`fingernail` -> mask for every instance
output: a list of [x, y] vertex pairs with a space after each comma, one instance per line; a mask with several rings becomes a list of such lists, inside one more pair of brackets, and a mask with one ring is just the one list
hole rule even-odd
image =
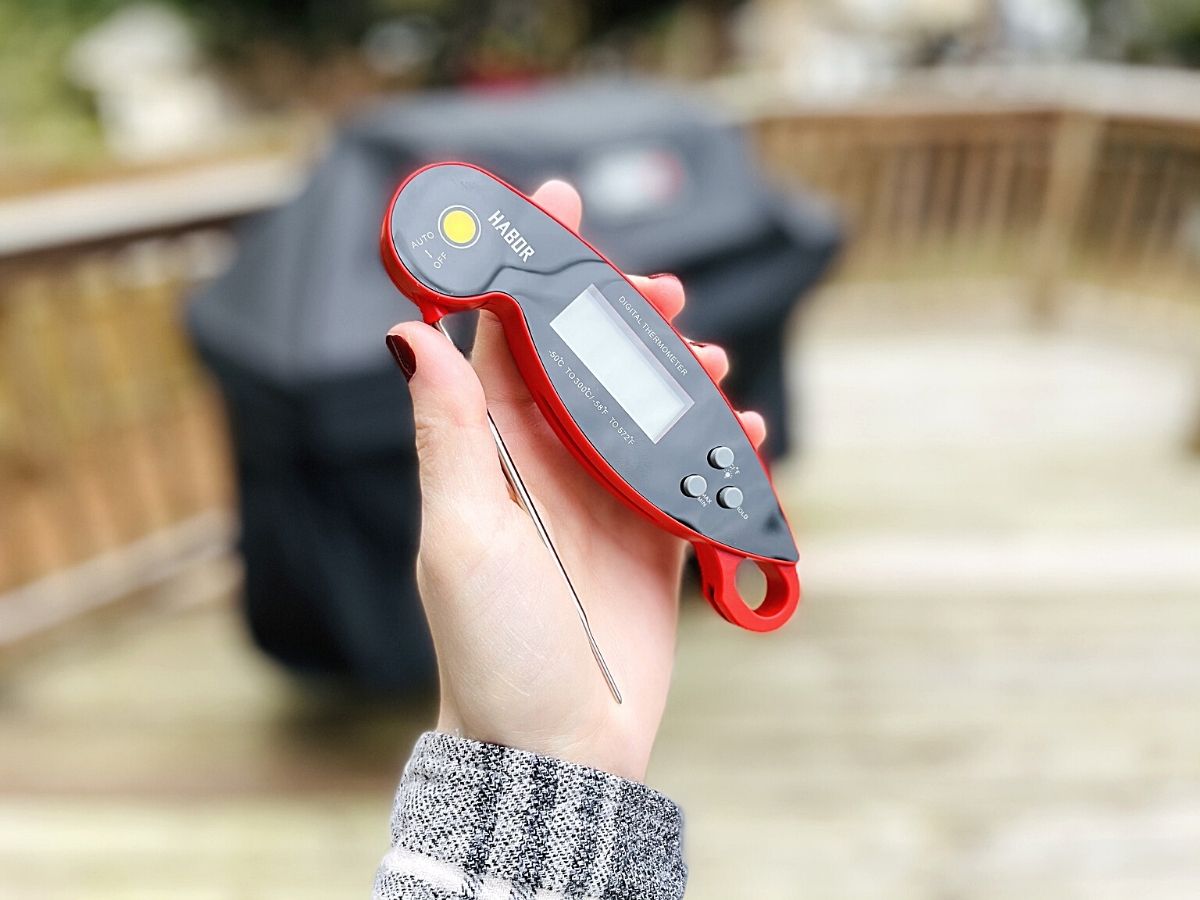
[[688, 341], [692, 346], [698, 348], [705, 348], [710, 346], [707, 342], [693, 341]]
[[674, 280], [679, 281], [678, 277], [671, 273], [657, 273], [649, 276], [650, 279], [653, 280], [663, 278], [669, 278]]
[[407, 380], [411, 380], [415, 373], [416, 367], [415, 356], [411, 347], [401, 336], [394, 334], [388, 334], [386, 338], [386, 344], [397, 364]]

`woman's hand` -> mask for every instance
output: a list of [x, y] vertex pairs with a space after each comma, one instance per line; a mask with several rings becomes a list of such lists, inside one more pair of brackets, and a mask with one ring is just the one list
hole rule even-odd
[[[417, 565], [418, 584], [436, 647], [441, 688], [438, 730], [570, 760], [636, 780], [643, 779], [666, 699], [672, 667], [684, 542], [662, 531], [612, 496], [576, 462], [547, 425], [514, 365], [497, 318], [482, 311], [471, 363], [436, 330], [418, 321], [393, 327], [387, 342], [411, 383], [422, 494], [422, 533]], [[624, 695], [624, 705], [615, 704], [590, 652], [571, 597], [528, 516], [510, 494], [487, 426], [489, 407], [586, 608], [597, 639]], [[532, 199], [572, 229], [579, 228], [582, 202], [572, 186], [552, 180], [535, 193]], [[684, 307], [683, 287], [672, 275], [632, 279], [635, 286], [669, 321]], [[716, 346], [692, 345], [698, 360], [718, 382], [729, 368], [725, 353]], [[743, 425], [757, 447], [766, 435], [762, 418], [755, 413], [742, 413]]]

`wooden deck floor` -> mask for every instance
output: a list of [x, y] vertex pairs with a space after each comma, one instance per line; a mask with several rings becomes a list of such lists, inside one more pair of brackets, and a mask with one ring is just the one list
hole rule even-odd
[[[800, 357], [808, 451], [780, 477], [805, 543], [806, 602], [797, 622], [779, 635], [737, 634], [693, 601], [684, 620], [678, 676], [650, 779], [687, 808], [692, 898], [1171, 898], [1200, 896], [1200, 466], [1179, 451], [1196, 377], [1191, 363], [1060, 337], [841, 336], [816, 330]], [[0, 676], [0, 898], [128, 898], [364, 898], [386, 838], [386, 816], [396, 775], [412, 739], [429, 722], [430, 708], [395, 709], [304, 690], [250, 651], [232, 606], [229, 564], [215, 561], [133, 612], [93, 622], [6, 664]]]

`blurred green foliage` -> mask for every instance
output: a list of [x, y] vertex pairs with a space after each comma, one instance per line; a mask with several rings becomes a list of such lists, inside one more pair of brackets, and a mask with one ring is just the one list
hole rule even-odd
[[632, 25], [650, 25], [666, 10], [683, 6], [729, 9], [741, 0], [302, 0], [171, 0], [200, 27], [208, 49], [226, 62], [244, 62], [263, 46], [309, 61], [332, 57], [358, 46], [371, 27], [385, 21], [419, 22], [431, 44], [429, 65], [421, 74], [425, 84], [449, 84], [494, 67], [524, 72], [557, 72], [569, 67], [581, 48]]
[[[406, 85], [444, 84], [472, 78], [553, 73], [566, 70], [578, 61], [580, 49], [606, 33], [618, 47], [632, 46], [627, 32], [654, 22], [667, 9], [685, 5], [727, 9], [738, 0], [149, 0], [180, 11], [193, 25], [201, 44], [230, 80], [239, 83], [247, 97], [269, 105], [311, 99], [342, 79], [350, 93], [371, 83], [359, 47], [370, 28], [383, 21], [415, 22], [430, 48], [421, 70], [410, 74]], [[91, 97], [72, 85], [63, 67], [69, 48], [81, 34], [133, 0], [0, 0], [0, 162], [18, 157], [54, 165], [102, 154], [101, 136]]]
[[[556, 73], [584, 68], [594, 63], [653, 68], [655, 35], [665, 33], [672, 16], [691, 11], [720, 23], [745, 0], [157, 0], [191, 20], [204, 48], [248, 99], [268, 107], [315, 101], [317, 108], [336, 109], [343, 99], [380, 86], [394, 88]], [[66, 55], [75, 38], [132, 0], [0, 0], [0, 164], [17, 159], [49, 168], [103, 157], [103, 146], [92, 98], [71, 84], [63, 68]], [[1200, 66], [1200, 0], [1078, 0], [1088, 12], [1094, 56], [1121, 61]], [[419, 69], [406, 73], [402, 81], [380, 81], [359, 51], [371, 27], [383, 22], [410, 23], [426, 51]], [[706, 74], [698, 64], [690, 76]]]
[[1200, 66], [1200, 0], [1148, 0], [1147, 4], [1152, 14], [1151, 27], [1147, 36], [1147, 48], [1152, 58], [1159, 47], [1169, 51], [1175, 60], [1186, 65]]
[[1200, 0], [1080, 0], [1088, 14], [1091, 25], [1093, 46], [1098, 55], [1126, 62], [1200, 66]]
[[440, 9], [459, 4], [425, 0], [283, 0], [173, 0], [174, 5], [186, 12], [199, 27], [210, 49], [222, 56], [238, 56], [264, 40], [289, 45], [306, 54], [316, 55], [357, 43], [373, 22], [385, 17], [423, 12], [435, 13]]

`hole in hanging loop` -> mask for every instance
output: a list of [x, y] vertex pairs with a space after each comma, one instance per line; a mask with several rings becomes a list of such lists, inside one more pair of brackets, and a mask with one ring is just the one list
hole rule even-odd
[[760, 567], [755, 561], [745, 557], [739, 562], [735, 575], [735, 583], [742, 603], [751, 610], [757, 610], [765, 601], [768, 587], [766, 576]]

